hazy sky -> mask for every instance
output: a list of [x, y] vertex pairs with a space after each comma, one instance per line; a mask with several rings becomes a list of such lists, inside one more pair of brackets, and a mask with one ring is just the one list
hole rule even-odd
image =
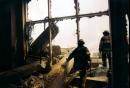
[[[80, 33], [81, 37], [86, 43], [85, 47], [86, 46], [87, 46], [91, 52], [97, 52], [98, 50], [99, 42], [102, 35], [102, 32], [105, 30], [109, 30], [109, 17], [107, 16], [101, 16], [103, 17], [85, 18], [80, 19]], [[75, 47], [77, 42], [76, 27], [76, 25], [75, 20], [65, 20], [57, 23], [58, 27], [59, 27], [60, 31], [54, 41], [53, 39], [53, 44], [58, 45], [59, 45], [62, 47]], [[75, 15], [74, 2], [74, 0], [52, 0], [52, 8], [51, 13], [52, 11], [52, 17], [57, 17], [64, 16]], [[46, 17], [47, 17], [48, 12], [47, 11], [47, 0], [32, 0], [30, 4], [29, 2], [29, 7], [28, 18], [32, 20], [38, 20], [43, 19]], [[80, 14], [84, 14], [89, 13], [103, 11], [108, 10], [108, 0], [79, 0], [80, 4]], [[44, 30], [44, 25], [42, 24], [37, 24], [37, 27], [35, 24], [35, 29], [32, 34], [33, 38], [35, 39], [39, 34], [40, 33]]]

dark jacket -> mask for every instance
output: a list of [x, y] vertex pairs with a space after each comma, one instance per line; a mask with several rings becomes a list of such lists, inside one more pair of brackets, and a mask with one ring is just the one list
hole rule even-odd
[[100, 41], [99, 50], [100, 52], [104, 52], [111, 51], [111, 41], [110, 36], [103, 36]]
[[90, 60], [90, 53], [87, 47], [82, 46], [78, 46], [70, 55], [68, 59], [69, 60], [73, 58], [74, 58], [74, 68], [78, 70], [83, 69], [89, 66], [88, 60], [89, 62]]

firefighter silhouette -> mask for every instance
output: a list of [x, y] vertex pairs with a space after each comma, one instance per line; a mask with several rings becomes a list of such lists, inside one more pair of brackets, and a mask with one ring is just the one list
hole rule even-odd
[[89, 62], [90, 63], [91, 62], [90, 57], [90, 53], [87, 47], [84, 46], [85, 43], [81, 38], [78, 42], [78, 46], [69, 56], [67, 60], [68, 63], [73, 57], [74, 59], [74, 63], [73, 70], [74, 72], [79, 71], [80, 73], [80, 75], [79, 88], [84, 88], [85, 86], [86, 71], [90, 66]]
[[103, 33], [103, 35], [100, 41], [99, 47], [99, 51], [101, 55], [104, 68], [105, 67], [107, 67], [107, 60], [108, 58], [109, 68], [110, 70], [111, 68], [111, 63], [112, 65], [111, 58], [112, 58], [111, 55], [111, 39], [109, 31], [105, 30]]

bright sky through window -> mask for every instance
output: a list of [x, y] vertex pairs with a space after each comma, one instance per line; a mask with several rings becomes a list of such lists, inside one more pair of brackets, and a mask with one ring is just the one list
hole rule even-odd
[[[107, 16], [101, 16], [103, 17], [85, 18], [80, 19], [80, 32], [81, 38], [85, 40], [87, 46], [91, 52], [98, 52], [98, 47], [100, 39], [104, 30], [109, 30], [109, 17]], [[64, 20], [66, 21], [61, 21], [57, 23], [58, 27], [59, 27], [60, 31], [56, 38], [53, 40], [53, 44], [59, 45], [62, 47], [76, 47], [77, 38], [76, 33], [76, 24], [75, 20]], [[52, 7], [51, 11], [52, 13], [52, 17], [59, 17], [64, 16], [75, 15], [74, 2], [74, 0], [52, 0]], [[28, 18], [31, 20], [38, 20], [43, 19], [46, 17], [47, 17], [48, 12], [46, 11], [48, 10], [47, 5], [47, 0], [33, 0], [29, 3], [29, 7]], [[94, 13], [95, 12], [104, 11], [108, 10], [108, 0], [79, 0], [80, 4], [80, 14]], [[43, 24], [35, 26], [35, 28], [32, 34], [33, 38], [35, 39], [43, 30]]]

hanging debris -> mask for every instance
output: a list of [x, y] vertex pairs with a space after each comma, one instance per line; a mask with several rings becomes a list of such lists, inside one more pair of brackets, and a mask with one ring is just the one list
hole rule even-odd
[[[27, 22], [27, 24], [30, 24], [31, 22], [32, 25], [40, 23], [45, 23], [49, 21], [60, 21], [67, 20], [72, 19], [70, 20], [76, 19], [76, 16], [74, 15], [70, 16], [58, 17], [55, 18], [47, 19], [42, 20], [32, 21]], [[94, 13], [82, 14], [78, 15], [79, 18], [88, 17], [86, 18], [91, 18], [97, 16], [101, 16], [105, 15], [109, 16], [109, 11], [108, 10], [106, 11], [102, 11]]]
[[55, 25], [57, 24], [52, 23], [51, 24], [39, 37], [34, 41], [30, 47], [30, 54], [33, 55], [40, 56], [42, 51], [41, 51], [44, 46], [45, 49], [45, 46], [46, 48], [49, 43], [49, 31], [51, 27], [52, 39], [54, 39], [55, 38], [59, 31], [59, 28]]
[[76, 32], [77, 36], [77, 42], [80, 38], [80, 34], [79, 25], [80, 17], [78, 16], [79, 14], [80, 9], [78, 0], [74, 0], [75, 6], [74, 5], [76, 12], [76, 18], [77, 30], [77, 34]]
[[79, 13], [80, 9], [79, 5], [80, 5], [78, 1], [79, 0], [74, 0], [75, 6], [74, 6], [77, 13]]

